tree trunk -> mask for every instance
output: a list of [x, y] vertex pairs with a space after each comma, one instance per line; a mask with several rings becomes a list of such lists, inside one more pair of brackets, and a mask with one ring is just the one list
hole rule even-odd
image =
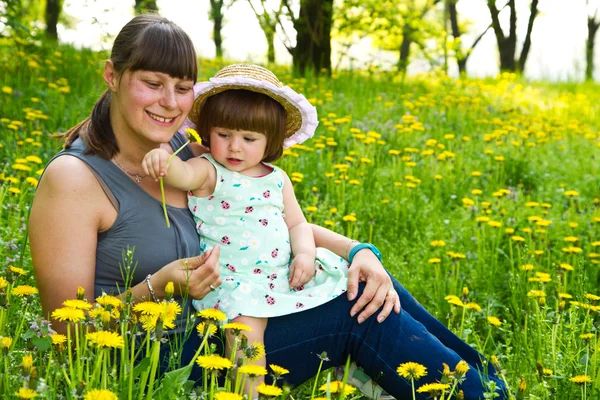
[[135, 7], [134, 5], [135, 14], [138, 15], [143, 13], [152, 12], [158, 12], [158, 8], [156, 2], [156, 0], [135, 0]]
[[331, 33], [333, 14], [333, 0], [301, 0], [300, 13], [298, 18], [294, 20], [294, 27], [297, 33], [297, 42], [296, 46], [292, 51], [294, 69], [298, 73], [303, 76], [309, 71], [318, 75], [322, 72], [331, 73]]
[[412, 30], [408, 25], [404, 25], [403, 30], [402, 41], [400, 46], [399, 53], [398, 70], [404, 75], [406, 72], [409, 62], [410, 53], [410, 49], [412, 42]]
[[532, 0], [530, 11], [530, 16], [529, 18], [527, 31], [521, 54], [519, 58], [518, 67], [519, 72], [522, 73], [524, 70], [528, 55], [531, 45], [531, 36], [533, 28], [534, 21], [538, 14], [538, 0]]
[[[449, 17], [451, 26], [452, 34], [455, 39], [460, 39], [461, 34], [458, 22], [458, 15], [456, 5], [457, 0], [447, 0], [448, 13]], [[459, 70], [459, 73], [461, 76], [466, 75], [467, 71], [466, 72], [467, 56], [462, 55], [457, 52], [456, 57]]]
[[47, 27], [46, 30], [48, 37], [57, 42], [58, 40], [57, 29], [57, 25], [60, 12], [61, 8], [60, 0], [47, 0], [46, 6], [46, 10], [45, 14]]
[[600, 21], [596, 21], [594, 17], [588, 17], [588, 36], [586, 42], [586, 68], [585, 77], [586, 81], [593, 81], [594, 63], [594, 58], [595, 38], [598, 30], [600, 26]]
[[222, 43], [223, 40], [221, 31], [223, 26], [223, 10], [224, 0], [210, 0], [210, 18], [213, 22], [213, 38], [215, 45], [217, 58], [222, 58], [223, 54]]
[[267, 57], [268, 63], [270, 64], [274, 64], [275, 62], [275, 49], [274, 45], [275, 35], [275, 27], [271, 28], [273, 29], [270, 28], [264, 31], [268, 46]]

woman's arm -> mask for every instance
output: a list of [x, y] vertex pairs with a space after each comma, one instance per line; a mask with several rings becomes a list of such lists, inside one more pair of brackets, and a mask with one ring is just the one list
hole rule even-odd
[[[88, 166], [83, 161], [71, 156], [61, 156], [52, 162], [47, 168], [37, 190], [32, 207], [29, 223], [29, 234], [33, 265], [41, 300], [44, 315], [47, 319], [54, 310], [61, 307], [64, 300], [75, 298], [79, 286], [83, 287], [88, 298], [93, 302], [96, 259], [97, 236], [99, 232], [108, 230], [118, 215], [116, 211]], [[172, 281], [178, 294], [187, 291], [192, 298], [202, 299], [210, 290], [210, 285], [215, 287], [221, 284], [218, 264], [219, 248], [217, 247], [207, 254], [171, 262], [152, 275], [151, 282], [158, 297], [162, 297], [167, 282]], [[131, 288], [134, 300], [150, 299], [150, 295], [146, 282], [141, 282]], [[63, 333], [67, 332], [65, 325], [57, 321], [52, 321], [54, 330]]]
[[[71, 156], [60, 156], [47, 167], [34, 197], [29, 222], [29, 234], [33, 265], [41, 300], [44, 315], [47, 319], [52, 311], [61, 307], [64, 300], [75, 298], [78, 286], [83, 286], [88, 297], [93, 296], [94, 290], [95, 258], [98, 232], [107, 228], [116, 217], [116, 212], [93, 174], [81, 160]], [[65, 332], [65, 326], [57, 321], [53, 321], [53, 328], [60, 332]]]
[[[398, 294], [394, 291], [392, 282], [387, 272], [376, 256], [369, 249], [363, 249], [356, 253], [348, 273], [348, 289], [347, 294], [350, 301], [354, 300], [358, 292], [358, 282], [366, 282], [366, 286], [362, 294], [351, 309], [351, 317], [360, 312], [357, 322], [361, 323], [372, 315], [383, 306], [377, 317], [378, 322], [382, 322], [388, 317], [392, 310], [398, 314], [400, 310], [400, 303]], [[341, 257], [346, 258], [353, 247], [359, 243], [325, 228], [311, 224], [316, 246], [327, 248]]]

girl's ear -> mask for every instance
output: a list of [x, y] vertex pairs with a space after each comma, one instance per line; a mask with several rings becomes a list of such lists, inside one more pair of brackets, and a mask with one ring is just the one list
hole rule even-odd
[[104, 71], [103, 76], [106, 83], [109, 89], [113, 92], [117, 91], [118, 75], [111, 60], [107, 60], [104, 65]]

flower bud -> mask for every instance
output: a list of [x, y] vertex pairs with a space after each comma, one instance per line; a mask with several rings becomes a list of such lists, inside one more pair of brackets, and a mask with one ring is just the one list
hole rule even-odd
[[77, 289], [77, 298], [78, 300], [82, 300], [84, 299], [84, 295], [85, 289], [83, 287], [79, 286]]
[[170, 300], [172, 299], [174, 292], [174, 285], [172, 281], [168, 282], [165, 288], [165, 300], [169, 301]]

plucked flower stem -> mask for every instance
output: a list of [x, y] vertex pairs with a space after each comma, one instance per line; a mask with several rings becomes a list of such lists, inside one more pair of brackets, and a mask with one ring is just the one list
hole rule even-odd
[[[163, 177], [160, 177], [159, 180], [160, 188], [161, 192], [161, 196], [163, 211], [165, 218], [167, 228], [170, 228], [170, 223], [168, 217], [166, 206], [166, 202], [164, 188]], [[190, 143], [190, 139], [180, 147], [168, 158], [167, 165], [168, 165], [173, 158], [174, 157], [186, 146]]]

